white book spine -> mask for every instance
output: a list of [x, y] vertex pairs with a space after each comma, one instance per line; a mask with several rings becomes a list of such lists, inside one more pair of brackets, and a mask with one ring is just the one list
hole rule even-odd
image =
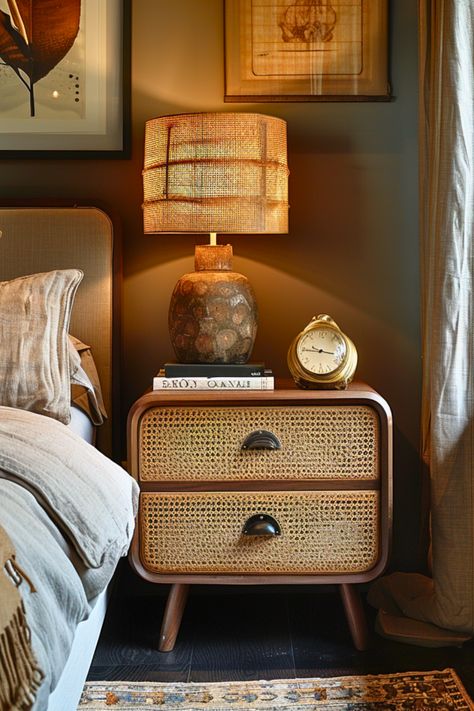
[[216, 391], [225, 390], [269, 390], [274, 389], [274, 376], [232, 377], [180, 377], [174, 378], [159, 376], [153, 377], [153, 390], [212, 390]]

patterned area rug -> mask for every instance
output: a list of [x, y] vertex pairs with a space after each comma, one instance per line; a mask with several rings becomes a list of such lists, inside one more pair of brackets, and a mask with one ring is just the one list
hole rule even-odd
[[78, 711], [117, 709], [135, 711], [234, 711], [314, 711], [320, 710], [337, 711], [392, 711], [413, 710], [450, 711], [473, 710], [474, 705], [452, 668], [441, 671], [397, 673], [393, 674], [246, 682], [202, 683], [106, 682], [86, 682]]

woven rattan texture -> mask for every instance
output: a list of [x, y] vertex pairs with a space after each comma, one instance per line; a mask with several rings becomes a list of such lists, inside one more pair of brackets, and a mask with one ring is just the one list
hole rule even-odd
[[143, 181], [144, 193], [144, 230], [148, 232], [280, 233], [288, 231], [288, 182], [286, 124], [283, 120], [275, 117], [256, 114], [226, 112], [189, 114], [159, 117], [146, 122]]
[[[179, 493], [142, 493], [140, 519], [142, 564], [149, 570], [156, 573], [217, 573], [290, 574], [347, 573], [366, 572], [374, 566], [379, 555], [378, 540], [379, 496], [376, 491], [359, 492], [278, 492], [256, 493], [245, 492]], [[276, 518], [281, 527], [281, 536], [243, 536], [242, 531], [245, 523], [253, 514], [266, 513]]]
[[[377, 414], [372, 408], [364, 405], [345, 406], [219, 407], [160, 407], [148, 409], [141, 418], [139, 429], [140, 479], [144, 481], [163, 480], [233, 480], [298, 479], [309, 480], [330, 478], [351, 479], [377, 479], [379, 475], [379, 423]], [[271, 430], [281, 441], [281, 450], [241, 450], [242, 443], [249, 434], [257, 430]]]

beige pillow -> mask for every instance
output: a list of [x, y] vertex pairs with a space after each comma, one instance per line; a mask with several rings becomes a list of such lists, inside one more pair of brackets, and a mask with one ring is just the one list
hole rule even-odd
[[0, 282], [0, 404], [40, 413], [59, 420], [67, 424], [70, 420], [70, 388], [68, 342], [68, 331], [71, 312], [77, 288], [83, 276], [83, 272], [75, 269], [49, 271], [8, 281]]
[[95, 426], [101, 425], [107, 417], [100, 382], [91, 347], [85, 344], [76, 337], [69, 333], [69, 346], [71, 389], [71, 403], [83, 410]]

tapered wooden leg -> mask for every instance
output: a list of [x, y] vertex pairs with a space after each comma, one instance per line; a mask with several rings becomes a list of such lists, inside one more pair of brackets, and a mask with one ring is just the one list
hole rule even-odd
[[369, 636], [366, 619], [358, 591], [355, 585], [351, 584], [342, 584], [339, 586], [346, 617], [354, 645], [357, 650], [363, 651], [369, 648]]
[[163, 652], [172, 651], [174, 647], [179, 630], [190, 587], [188, 584], [177, 584], [172, 585], [168, 596], [162, 623], [160, 634], [159, 650]]

